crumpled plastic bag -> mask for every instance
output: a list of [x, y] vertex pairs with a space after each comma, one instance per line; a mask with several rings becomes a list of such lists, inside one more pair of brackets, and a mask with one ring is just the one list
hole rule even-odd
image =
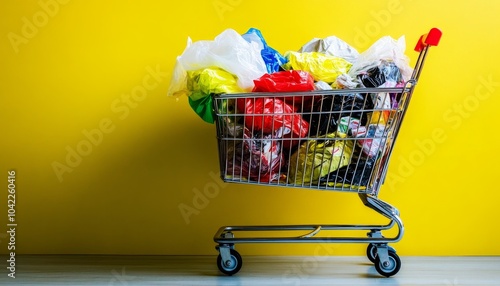
[[302, 116], [310, 123], [310, 136], [318, 136], [336, 132], [338, 120], [342, 117], [349, 116], [360, 119], [361, 125], [365, 125], [368, 123], [370, 112], [363, 111], [367, 109], [373, 109], [374, 105], [371, 96], [367, 94], [354, 94], [331, 95], [323, 96], [319, 102], [315, 103], [313, 109], [314, 113], [307, 113]]
[[237, 85], [237, 77], [221, 68], [213, 67], [202, 69], [188, 72], [188, 79], [187, 84], [188, 88], [191, 92], [188, 96], [194, 100], [197, 100], [210, 94], [235, 93], [244, 91]]
[[362, 86], [362, 81], [358, 78], [353, 78], [348, 74], [342, 74], [337, 77], [336, 82], [331, 86], [340, 89], [350, 89], [357, 88]]
[[353, 189], [364, 190], [369, 186], [370, 182], [373, 177], [373, 172], [375, 164], [375, 158], [370, 158], [367, 160], [362, 159], [358, 160], [354, 160], [348, 165], [338, 169], [319, 179], [320, 185], [324, 185], [332, 187], [340, 187]]
[[238, 85], [242, 90], [249, 91], [253, 88], [253, 80], [260, 77], [267, 72], [266, 65], [261, 56], [261, 51], [257, 43], [248, 43], [242, 36], [232, 29], [227, 29], [220, 34], [212, 41], [203, 40], [192, 43], [190, 39], [186, 48], [182, 54], [178, 56], [176, 62], [167, 95], [175, 95], [190, 94], [187, 85], [187, 72], [198, 70], [209, 67], [218, 67], [236, 76], [238, 80]]
[[[368, 70], [357, 76], [361, 81], [364, 86], [369, 88], [374, 87], [385, 87], [389, 88], [396, 87], [404, 87], [404, 82], [400, 70], [394, 62], [389, 62], [382, 60], [379, 65]], [[376, 103], [376, 108], [386, 108], [390, 107], [397, 108], [400, 98], [400, 94], [391, 93], [389, 96], [380, 92], [376, 97], [377, 105]], [[387, 117], [387, 113], [385, 116]]]
[[[290, 71], [282, 71], [264, 75], [260, 78], [254, 81], [255, 85], [253, 91], [256, 92], [299, 92], [315, 90], [315, 85], [313, 77], [308, 73], [304, 71], [288, 70]], [[284, 96], [283, 98], [287, 103], [292, 104], [295, 110], [305, 105], [309, 107], [314, 96]]]
[[301, 53], [290, 51], [285, 54], [289, 62], [282, 67], [285, 69], [302, 70], [310, 73], [313, 77], [315, 81], [323, 81], [331, 84], [335, 82], [337, 77], [348, 72], [352, 65], [351, 63], [342, 58], [324, 54], [317, 52], [309, 52]]
[[234, 93], [243, 91], [238, 85], [236, 77], [224, 70], [216, 67], [202, 69], [187, 72], [187, 86], [190, 106], [205, 122], [214, 123], [215, 117], [213, 110], [212, 99], [211, 94]]
[[371, 124], [366, 128], [360, 128], [356, 130], [352, 130], [352, 135], [357, 138], [357, 143], [362, 147], [362, 151], [366, 156], [370, 158], [375, 157], [383, 153], [385, 144], [389, 143], [387, 134], [389, 130], [386, 130], [386, 126], [383, 124]]
[[404, 36], [401, 36], [397, 41], [390, 36], [386, 36], [381, 38], [365, 51], [359, 55], [358, 60], [354, 63], [349, 71], [349, 75], [354, 78], [361, 74], [362, 74], [371, 69], [379, 66], [382, 61], [393, 62], [400, 70], [402, 77], [405, 82], [409, 80], [411, 77], [413, 70], [409, 65], [409, 59], [405, 54], [406, 45]]
[[358, 78], [360, 79], [364, 86], [369, 88], [374, 87], [395, 87], [399, 83], [403, 81], [401, 73], [399, 69], [394, 62], [387, 61], [382, 59], [378, 65], [358, 74]]
[[352, 140], [337, 140], [331, 139], [341, 135], [332, 133], [325, 136], [303, 143], [295, 153], [289, 158], [288, 179], [289, 184], [301, 185], [318, 184], [320, 178], [325, 176], [332, 172], [349, 164], [352, 154], [354, 145]]
[[266, 183], [274, 181], [279, 179], [280, 170], [285, 162], [283, 154], [281, 153], [280, 142], [277, 140], [273, 140], [273, 135], [267, 135], [261, 138], [253, 136], [248, 128], [244, 128], [242, 136], [243, 140], [228, 140], [222, 141], [227, 145], [226, 168], [225, 176], [229, 178], [244, 180], [258, 181]]
[[296, 70], [289, 70], [287, 71], [282, 71], [264, 75], [260, 78], [254, 81], [254, 85], [253, 92], [290, 92], [311, 91], [315, 89], [314, 80], [312, 76], [308, 72]]
[[284, 65], [288, 60], [277, 51], [274, 49], [268, 46], [262, 34], [258, 29], [254, 28], [250, 28], [246, 33], [241, 36], [249, 42], [254, 42], [258, 44], [261, 51], [261, 55], [266, 65], [268, 73], [272, 73], [280, 71], [282, 65]]
[[315, 82], [315, 89], [318, 90], [332, 90], [333, 88], [327, 83], [323, 81], [319, 81]]
[[353, 64], [357, 59], [360, 53], [354, 48], [339, 38], [335, 36], [330, 36], [323, 39], [315, 38], [310, 41], [300, 48], [299, 53], [310, 52], [319, 52], [328, 55], [339, 57], [344, 59]]
[[212, 108], [213, 100], [212, 96], [207, 96], [201, 98], [197, 100], [196, 101], [190, 98], [188, 98], [188, 102], [193, 111], [201, 118], [206, 122], [212, 124], [215, 122], [215, 115]]
[[[309, 128], [309, 123], [303, 119], [301, 115], [297, 113], [295, 113], [292, 107], [281, 99], [272, 97], [257, 97], [255, 98], [243, 98], [237, 100], [237, 110], [243, 111], [244, 115], [244, 122], [246, 127], [254, 132], [257, 131], [261, 131], [267, 134], [272, 134], [280, 138], [303, 138], [307, 136]], [[297, 144], [299, 140], [283, 140], [283, 147], [288, 148]]]

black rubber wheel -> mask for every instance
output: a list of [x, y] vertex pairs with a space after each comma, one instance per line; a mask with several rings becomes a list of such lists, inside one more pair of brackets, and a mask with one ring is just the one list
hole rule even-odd
[[217, 265], [220, 271], [225, 274], [230, 276], [236, 274], [241, 269], [242, 265], [242, 260], [241, 256], [236, 250], [232, 249], [230, 249], [230, 260], [225, 263], [222, 260], [222, 256], [219, 254], [217, 258]]
[[377, 253], [377, 249], [374, 244], [370, 243], [367, 248], [366, 253], [368, 259], [373, 263], [377, 262], [376, 261]]
[[378, 256], [376, 257], [375, 266], [376, 269], [378, 273], [386, 277], [389, 277], [394, 275], [398, 273], [401, 267], [401, 261], [398, 255], [393, 251], [388, 251], [389, 260], [386, 266], [382, 264]]

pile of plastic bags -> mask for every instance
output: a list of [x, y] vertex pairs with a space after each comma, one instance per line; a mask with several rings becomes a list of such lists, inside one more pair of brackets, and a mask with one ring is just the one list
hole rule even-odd
[[[224, 136], [233, 140], [223, 141], [226, 177], [261, 182], [284, 182], [298, 186], [347, 186], [366, 189], [373, 175], [374, 167], [380, 159], [387, 141], [390, 108], [396, 108], [399, 103], [399, 95], [382, 93], [350, 93], [351, 88], [392, 87], [403, 86], [411, 77], [412, 71], [405, 53], [405, 37], [395, 40], [390, 37], [383, 37], [362, 53], [335, 36], [320, 39], [314, 38], [296, 51], [288, 51], [283, 54], [268, 46], [259, 30], [252, 28], [242, 35], [231, 29], [226, 30], [211, 41], [188, 42], [186, 49], [177, 59], [168, 93], [170, 95], [187, 95], [191, 108], [205, 121], [211, 123], [220, 120]], [[213, 101], [213, 95], [247, 92], [304, 92], [345, 88], [345, 93], [333, 95], [306, 94], [301, 96], [272, 95], [268, 96], [249, 96], [225, 101], [222, 110], [218, 110], [220, 118], [216, 118]]]

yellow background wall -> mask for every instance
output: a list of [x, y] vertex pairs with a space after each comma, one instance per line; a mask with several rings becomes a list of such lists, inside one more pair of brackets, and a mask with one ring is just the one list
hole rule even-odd
[[[212, 237], [219, 226], [233, 224], [368, 223], [385, 222], [365, 208], [354, 194], [223, 184], [212, 176], [219, 171], [214, 126], [202, 122], [189, 107], [186, 98], [168, 98], [166, 94], [175, 58], [184, 50], [188, 35], [194, 40], [210, 40], [229, 27], [243, 34], [250, 27], [260, 28], [269, 45], [280, 51], [295, 50], [314, 37], [338, 36], [362, 51], [383, 35], [405, 36], [412, 65], [418, 55], [412, 51], [419, 36], [433, 27], [440, 27], [444, 33], [440, 47], [431, 50], [409, 111], [390, 166], [389, 178], [379, 196], [400, 209], [407, 230], [403, 240], [395, 246], [401, 255], [500, 255], [498, 219], [500, 215], [498, 181], [499, 144], [497, 139], [500, 81], [499, 57], [500, 1], [423, 1], [400, 0], [378, 1], [271, 1], [253, 0], [159, 1], [3, 0], [0, 12], [0, 167], [5, 189], [0, 194], [0, 253], [7, 253], [5, 230], [7, 222], [7, 170], [17, 171], [17, 253], [146, 254], [216, 254]], [[365, 245], [240, 245], [241, 254], [274, 255], [329, 253], [335, 255], [363, 255]], [[216, 194], [206, 202], [195, 201], [197, 192], [211, 187]], [[187, 218], [182, 216], [179, 206], [191, 206], [197, 211]], [[79, 149], [80, 157], [72, 153]]]

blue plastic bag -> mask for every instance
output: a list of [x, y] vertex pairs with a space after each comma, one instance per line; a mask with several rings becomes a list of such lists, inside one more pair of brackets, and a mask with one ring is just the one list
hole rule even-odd
[[257, 43], [261, 49], [261, 54], [262, 58], [265, 62], [268, 73], [272, 73], [280, 71], [280, 66], [288, 62], [288, 60], [278, 52], [274, 49], [268, 46], [260, 31], [255, 28], [250, 28], [246, 33], [241, 36], [250, 43], [253, 42]]

